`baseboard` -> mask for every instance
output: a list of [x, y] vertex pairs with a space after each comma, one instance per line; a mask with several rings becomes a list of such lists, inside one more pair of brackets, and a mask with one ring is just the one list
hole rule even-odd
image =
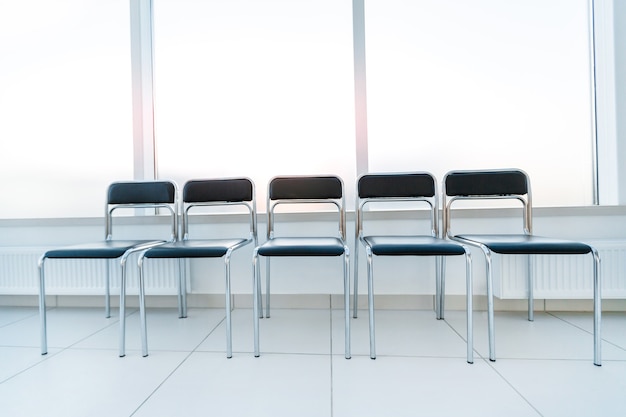
[[[272, 308], [319, 309], [342, 309], [344, 305], [344, 295], [332, 294], [274, 294], [270, 300]], [[434, 295], [376, 295], [374, 300], [376, 309], [385, 310], [401, 309], [406, 310], [425, 310], [434, 309]], [[59, 295], [46, 297], [46, 306], [51, 307], [93, 307], [104, 306], [104, 296]], [[593, 311], [593, 300], [551, 300], [535, 299], [534, 311]], [[225, 308], [225, 298], [223, 294], [187, 294], [187, 305], [191, 308]], [[38, 306], [38, 295], [0, 295], [0, 306], [12, 306], [29, 307]], [[176, 308], [178, 304], [178, 297], [170, 295], [151, 295], [146, 297], [146, 306], [154, 308]], [[498, 311], [527, 311], [527, 300], [495, 298], [493, 307]], [[445, 299], [445, 307], [446, 311], [465, 310], [465, 295], [448, 295]], [[602, 311], [626, 311], [626, 299], [606, 299], [602, 301]], [[252, 296], [248, 294], [237, 294], [232, 297], [233, 308], [252, 308]], [[473, 296], [474, 311], [487, 311], [487, 296]], [[137, 295], [127, 295], [127, 307], [135, 308], [139, 305]], [[367, 295], [358, 295], [358, 309], [367, 309]], [[119, 307], [119, 296], [113, 294], [110, 306]]]

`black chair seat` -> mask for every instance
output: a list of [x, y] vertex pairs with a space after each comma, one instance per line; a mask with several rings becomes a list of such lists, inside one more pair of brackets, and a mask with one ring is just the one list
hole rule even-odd
[[169, 243], [151, 248], [143, 256], [147, 258], [184, 258], [221, 257], [225, 255], [230, 248], [235, 247], [245, 242], [247, 239], [208, 239], [206, 240], [188, 240]]
[[522, 234], [514, 235], [484, 234], [474, 234], [470, 235], [458, 235], [457, 238], [481, 243], [489, 248], [493, 252], [501, 254], [570, 254], [574, 255], [587, 254], [592, 251], [591, 247], [586, 244], [580, 242], [557, 239], [532, 235], [526, 235]]
[[330, 237], [281, 237], [269, 240], [258, 248], [258, 254], [264, 256], [339, 256], [344, 254], [344, 244], [341, 239]]
[[363, 239], [370, 247], [374, 255], [399, 256], [409, 255], [420, 256], [432, 256], [463, 255], [465, 254], [463, 247], [455, 243], [428, 236], [367, 236]]
[[114, 240], [110, 241], [105, 241], [74, 245], [62, 248], [53, 249], [48, 251], [43, 255], [47, 258], [66, 259], [74, 258], [111, 259], [119, 258], [129, 250], [139, 245], [151, 243], [163, 242], [165, 241], [137, 240]]

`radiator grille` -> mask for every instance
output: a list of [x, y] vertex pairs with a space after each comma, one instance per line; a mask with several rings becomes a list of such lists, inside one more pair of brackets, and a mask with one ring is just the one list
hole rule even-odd
[[[532, 267], [535, 271], [534, 296], [539, 299], [588, 299], [593, 298], [593, 261], [591, 255], [564, 256], [541, 255], [535, 257]], [[589, 241], [598, 251], [601, 261], [602, 298], [626, 298], [626, 242], [620, 241]], [[527, 256], [506, 256], [499, 260], [499, 266], [493, 269], [498, 272], [494, 278], [494, 294], [500, 298], [525, 298], [527, 294], [527, 283], [526, 273], [528, 266]]]
[[[80, 295], [101, 295], [105, 292], [107, 263], [109, 263], [110, 275], [110, 284], [112, 293], [119, 293], [121, 273], [119, 261], [99, 260], [54, 260], [46, 260], [45, 266], [46, 286], [46, 294], [55, 295], [75, 294]], [[48, 248], [0, 248], [0, 294], [38, 294], [39, 290], [38, 260]], [[178, 260], [159, 259], [150, 261], [145, 270], [146, 274], [145, 287], [147, 292], [156, 295], [176, 294], [178, 281]], [[127, 293], [135, 295], [138, 291], [137, 256], [131, 256], [127, 262]]]
[[[593, 297], [592, 259], [590, 255], [580, 256], [537, 256], [534, 262], [535, 278], [534, 289], [535, 299], [589, 299]], [[102, 295], [105, 289], [106, 261], [100, 260], [47, 260], [46, 265], [46, 295]], [[47, 248], [0, 248], [0, 294], [26, 295], [39, 293], [38, 260]], [[602, 298], [626, 299], [626, 241], [589, 241], [599, 252], [601, 259]], [[504, 299], [516, 299], [525, 298], [527, 294], [526, 271], [528, 262], [525, 256], [496, 257], [494, 259], [494, 295]], [[177, 295], [178, 273], [178, 260], [154, 259], [147, 264], [146, 275], [146, 292], [155, 295]], [[131, 257], [128, 261], [127, 293], [137, 294], [137, 269], [136, 257]], [[475, 273], [474, 280], [476, 284], [475, 293], [479, 295], [484, 287], [480, 256], [474, 256]], [[120, 280], [119, 262], [110, 262], [112, 294], [119, 292]], [[448, 271], [450, 275], [464, 275]]]

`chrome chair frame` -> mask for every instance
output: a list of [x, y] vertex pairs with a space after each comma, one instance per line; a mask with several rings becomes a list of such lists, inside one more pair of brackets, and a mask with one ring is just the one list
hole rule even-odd
[[[105, 317], [110, 318], [110, 275], [109, 260], [120, 259], [121, 280], [120, 285], [120, 332], [119, 349], [120, 357], [124, 356], [125, 332], [125, 301], [126, 291], [127, 261], [130, 255], [164, 243], [176, 240], [178, 235], [178, 215], [177, 210], [178, 196], [176, 183], [169, 181], [128, 181], [126, 182], [114, 182], [108, 186], [105, 207], [105, 237], [104, 241], [76, 245], [48, 250], [40, 257], [38, 264], [40, 289], [39, 294], [39, 305], [41, 325], [41, 355], [47, 354], [47, 325], [45, 291], [45, 262], [49, 259], [100, 259], [107, 260], [106, 267], [105, 300]], [[113, 239], [113, 215], [115, 211], [121, 209], [152, 209], [156, 215], [159, 209], [167, 209], [171, 218], [171, 230], [169, 239], [158, 240], [151, 239], [117, 240]]]
[[[266, 318], [270, 318], [270, 257], [275, 256], [298, 257], [323, 256], [343, 256], [345, 324], [345, 358], [350, 360], [350, 331], [349, 302], [350, 292], [349, 273], [349, 248], [346, 242], [346, 226], [345, 197], [343, 180], [337, 176], [278, 176], [271, 179], [268, 184], [267, 201], [267, 241], [255, 248], [253, 255], [254, 279], [253, 291], [254, 327], [254, 357], [260, 356], [259, 343], [259, 291], [261, 278], [259, 263], [259, 256], [266, 257]], [[293, 237], [277, 236], [275, 231], [276, 217], [275, 211], [278, 206], [285, 205], [304, 205], [302, 204], [318, 205], [322, 204], [326, 205], [331, 204], [337, 208], [337, 221], [339, 228], [337, 236], [321, 236]]]
[[[144, 268], [147, 259], [164, 259], [178, 258], [180, 263], [179, 268], [181, 286], [186, 294], [184, 259], [196, 258], [222, 258], [224, 262], [227, 357], [232, 358], [231, 279], [231, 255], [238, 249], [252, 243], [257, 247], [257, 214], [254, 182], [248, 178], [240, 177], [193, 180], [189, 181], [184, 185], [181, 201], [181, 210], [182, 240], [154, 247], [142, 252], [139, 257], [140, 324], [141, 328], [142, 352], [143, 357], [148, 356], [147, 330], [145, 306]], [[244, 207], [247, 211], [249, 226], [249, 235], [237, 237], [190, 238], [190, 217], [194, 216], [190, 211], [197, 208], [216, 208], [234, 206]]]
[[[444, 313], [445, 285], [445, 259], [449, 256], [465, 256], [466, 269], [467, 347], [467, 363], [473, 363], [473, 329], [471, 317], [472, 305], [472, 272], [470, 251], [462, 244], [443, 239], [439, 236], [438, 220], [439, 214], [437, 184], [432, 174], [425, 172], [412, 172], [408, 173], [376, 173], [362, 175], [357, 182], [356, 217], [353, 316], [357, 319], [358, 287], [358, 266], [359, 242], [364, 246], [367, 260], [368, 303], [369, 317], [370, 359], [376, 359], [375, 332], [373, 270], [373, 259], [377, 256], [431, 256], [435, 258], [436, 280], [435, 310], [437, 319], [443, 319]], [[419, 211], [425, 211], [419, 207], [407, 208], [405, 203], [416, 203], [420, 206], [428, 207], [430, 227], [429, 233], [421, 234], [409, 232], [395, 235], [374, 235], [365, 233], [365, 209], [370, 205], [390, 204], [415, 214]], [[417, 217], [411, 221], [416, 221]]]
[[[594, 364], [601, 367], [601, 291], [600, 258], [596, 249], [590, 245], [580, 242], [537, 236], [532, 233], [532, 196], [529, 177], [525, 172], [519, 169], [502, 169], [498, 170], [473, 170], [448, 172], [444, 179], [443, 203], [444, 207], [444, 228], [447, 238], [479, 248], [485, 256], [486, 266], [488, 317], [489, 359], [495, 362], [495, 338], [492, 259], [494, 254], [507, 255], [528, 255], [528, 321], [534, 321], [534, 298], [533, 255], [591, 255], [593, 259], [594, 305]], [[523, 230], [521, 234], [452, 234], [451, 229], [451, 205], [458, 200], [518, 200], [522, 206]]]

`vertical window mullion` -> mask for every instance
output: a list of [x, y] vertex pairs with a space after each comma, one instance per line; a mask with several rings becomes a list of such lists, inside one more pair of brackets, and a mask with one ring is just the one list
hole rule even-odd
[[365, 21], [364, 0], [353, 0], [353, 37], [354, 59], [355, 108], [356, 159], [357, 177], [368, 172], [368, 149], [367, 114], [366, 73], [365, 40]]
[[155, 148], [154, 115], [153, 66], [152, 0], [130, 0], [131, 29], [131, 62], [132, 70], [133, 124], [134, 178], [139, 180], [156, 179], [156, 157]]

